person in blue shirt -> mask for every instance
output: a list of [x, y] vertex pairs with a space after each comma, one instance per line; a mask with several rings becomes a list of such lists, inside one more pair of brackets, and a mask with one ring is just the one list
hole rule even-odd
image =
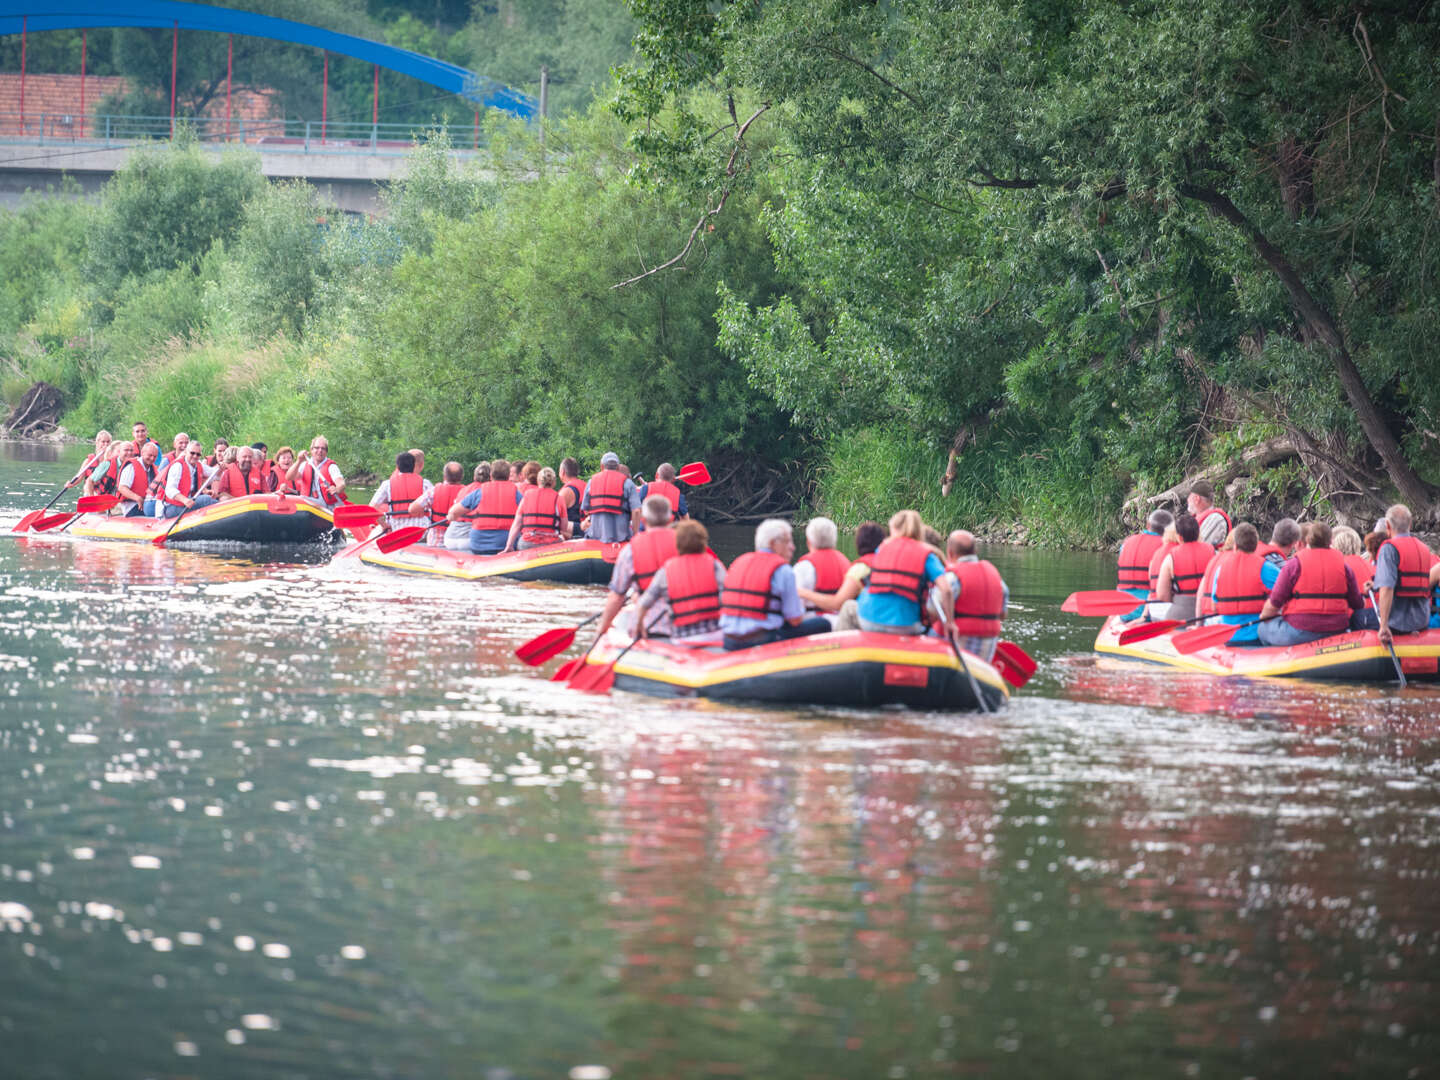
[[861, 630], [901, 635], [926, 633], [921, 613], [927, 585], [933, 590], [942, 620], [942, 629], [948, 637], [953, 626], [953, 599], [941, 557], [923, 542], [924, 521], [916, 510], [901, 510], [889, 520], [890, 536], [875, 553], [867, 583], [857, 602], [858, 619]]

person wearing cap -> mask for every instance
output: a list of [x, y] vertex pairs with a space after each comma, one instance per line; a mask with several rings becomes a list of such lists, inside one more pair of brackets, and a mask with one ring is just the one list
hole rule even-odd
[[623, 543], [630, 539], [632, 528], [632, 514], [642, 506], [638, 491], [632, 481], [621, 473], [618, 455], [607, 451], [601, 458], [601, 470], [592, 476], [584, 491], [581, 503], [581, 513], [589, 516], [589, 525], [586, 531], [586, 537], [610, 543]]
[[1225, 513], [1214, 506], [1214, 487], [1209, 481], [1202, 479], [1192, 483], [1187, 500], [1187, 512], [1195, 517], [1200, 526], [1199, 541], [1208, 544], [1217, 549], [1222, 545], [1233, 524]]

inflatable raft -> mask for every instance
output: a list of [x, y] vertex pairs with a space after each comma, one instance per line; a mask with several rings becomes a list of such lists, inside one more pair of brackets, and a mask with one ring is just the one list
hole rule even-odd
[[[1290, 677], [1386, 683], [1396, 681], [1394, 662], [1374, 631], [1351, 631], [1307, 644], [1287, 647], [1219, 645], [1184, 656], [1176, 651], [1169, 634], [1126, 645], [1117, 643], [1120, 632], [1130, 626], [1113, 615], [1106, 620], [1097, 637], [1094, 649], [1099, 653], [1165, 665], [1189, 671], [1225, 676]], [[1440, 630], [1432, 629], [1421, 633], [1394, 636], [1393, 645], [1408, 681], [1440, 682]]]
[[[784, 704], [860, 707], [900, 705], [927, 710], [974, 710], [982, 708], [948, 644], [940, 639], [848, 631], [794, 639], [727, 653], [719, 647], [685, 647], [660, 639], [645, 640], [619, 656], [630, 640], [622, 631], [613, 630], [591, 651], [586, 664], [607, 666], [620, 657], [614, 669], [614, 688], [667, 697], [693, 697]], [[1007, 704], [1010, 690], [995, 667], [968, 653], [965, 661], [990, 712]]]
[[357, 553], [362, 563], [395, 571], [468, 581], [501, 578], [524, 581], [542, 581], [567, 584], [608, 584], [622, 544], [609, 544], [594, 540], [575, 540], [496, 555], [477, 555], [418, 543], [389, 553], [380, 552], [376, 544], [353, 545], [339, 553], [338, 558]]
[[170, 529], [167, 544], [200, 541], [295, 544], [322, 540], [333, 530], [332, 512], [319, 501], [280, 494], [264, 494], [231, 499], [189, 511], [178, 519], [124, 517], [96, 513], [80, 514], [67, 526], [49, 533], [32, 534], [39, 536], [55, 535], [60, 532], [84, 538], [119, 541], [148, 542]]

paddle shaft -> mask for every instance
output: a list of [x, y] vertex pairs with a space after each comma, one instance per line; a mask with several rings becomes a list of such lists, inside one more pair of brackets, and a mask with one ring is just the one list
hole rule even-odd
[[[1393, 646], [1393, 641], [1383, 641], [1393, 662], [1401, 690], [1407, 686], [1407, 680], [1404, 674], [1403, 669]], [[1366, 593], [1370, 596], [1378, 617], [1379, 611], [1379, 598], [1372, 582], [1367, 582]]]
[[992, 711], [982, 693], [978, 682], [975, 678], [963, 656], [963, 650], [958, 646], [953, 629], [948, 632], [946, 637], [957, 660], [970, 685], [977, 702], [982, 712], [988, 714]]
[[171, 524], [162, 535], [151, 542], [156, 546], [164, 547], [169, 536], [187, 513], [194, 508], [194, 501], [192, 500], [191, 504], [183, 508]]
[[[607, 679], [613, 681], [613, 673], [617, 665], [634, 646], [645, 639], [637, 634], [620, 652], [602, 672], [592, 681], [592, 685], [596, 684], [605, 683]], [[647, 633], [662, 621], [666, 613], [662, 610], [645, 628]], [[608, 682], [604, 689], [610, 688]], [[595, 639], [598, 643], [599, 636]], [[594, 642], [591, 647], [593, 651]]]

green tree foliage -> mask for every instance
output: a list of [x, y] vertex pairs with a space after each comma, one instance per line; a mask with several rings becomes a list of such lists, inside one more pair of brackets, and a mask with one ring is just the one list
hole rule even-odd
[[279, 332], [298, 339], [303, 333], [309, 308], [313, 307], [324, 270], [323, 254], [324, 232], [339, 212], [323, 205], [315, 189], [302, 181], [265, 186], [245, 205], [244, 220], [235, 237], [225, 273], [226, 297], [241, 332], [251, 340], [265, 341]]
[[[1044, 3], [997, 0], [876, 5], [841, 2], [714, 5], [687, 0], [633, 0], [641, 61], [627, 74], [618, 107], [655, 176], [686, 185], [696, 206], [713, 209], [779, 165], [750, 144], [762, 123], [784, 128], [790, 205], [772, 227], [778, 253], [805, 294], [762, 312], [726, 304], [727, 345], [784, 395], [798, 387], [812, 397], [797, 416], [859, 418], [871, 408], [875, 367], [906, 401], [929, 392], [965, 409], [995, 399], [1080, 462], [1150, 442], [1167, 466], [1188, 449], [1183, 437], [1212, 420], [1204, 406], [1218, 393], [1232, 417], [1246, 414], [1291, 433], [1313, 474], [1375, 502], [1391, 487], [1422, 506], [1433, 496], [1416, 468], [1435, 470], [1436, 387], [1420, 343], [1436, 333], [1436, 212], [1439, 25], [1422, 9], [1276, 0]], [[908, 269], [897, 275], [866, 231], [879, 219], [891, 224], [884, 246]], [[881, 265], [850, 272], [857, 289], [835, 271], [837, 251]], [[737, 104], [727, 125], [709, 123], [714, 88]], [[939, 409], [922, 417], [937, 443], [950, 438]], [[892, 366], [923, 371], [892, 380]]]
[[265, 186], [256, 157], [236, 152], [210, 158], [192, 143], [182, 142], [172, 147], [136, 150], [106, 187], [87, 239], [86, 269], [101, 318], [113, 313], [114, 298], [131, 281], [196, 263], [217, 240], [230, 240], [242, 225], [245, 204]]

